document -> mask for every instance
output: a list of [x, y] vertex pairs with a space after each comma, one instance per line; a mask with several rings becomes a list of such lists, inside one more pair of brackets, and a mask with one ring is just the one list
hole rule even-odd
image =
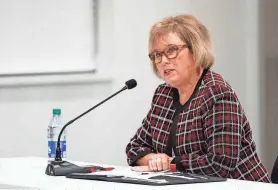
[[164, 171], [156, 172], [138, 172], [134, 171], [129, 168], [120, 169], [116, 169], [109, 171], [101, 171], [89, 173], [77, 173], [71, 174], [66, 177], [71, 178], [84, 179], [99, 180], [115, 182], [124, 183], [146, 184], [149, 185], [162, 185], [179, 184], [194, 183], [209, 182], [226, 181], [226, 179], [219, 178], [200, 175], [193, 174], [189, 173], [179, 172]]

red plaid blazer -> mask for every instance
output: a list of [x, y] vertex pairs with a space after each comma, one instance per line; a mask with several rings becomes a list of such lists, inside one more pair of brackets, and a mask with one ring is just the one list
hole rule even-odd
[[235, 93], [229, 84], [218, 74], [208, 69], [204, 71], [190, 99], [184, 105], [180, 105], [179, 100], [179, 95], [177, 89], [173, 88], [166, 84], [159, 85], [153, 97], [151, 108], [136, 133], [131, 139], [126, 148], [127, 160], [130, 166], [135, 166], [138, 159], [150, 153], [164, 153], [175, 157], [174, 161], [177, 165], [177, 169], [197, 174], [216, 176], [226, 178], [240, 179], [253, 181], [270, 182], [269, 177], [265, 168], [258, 157], [250, 126], [243, 109]]

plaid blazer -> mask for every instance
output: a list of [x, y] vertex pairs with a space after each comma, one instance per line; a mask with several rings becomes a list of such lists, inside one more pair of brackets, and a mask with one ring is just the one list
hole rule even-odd
[[252, 132], [250, 126], [243, 109], [235, 93], [229, 84], [218, 74], [209, 69], [205, 70], [189, 100], [183, 106], [179, 102], [179, 95], [177, 89], [173, 88], [166, 84], [159, 85], [154, 94], [152, 101], [151, 108], [143, 121], [141, 126], [131, 139], [126, 148], [127, 160], [130, 166], [135, 166], [138, 159], [150, 153], [165, 153], [173, 157], [178, 169], [180, 170], [198, 174], [216, 176], [226, 178], [240, 179], [253, 181], [270, 182], [269, 177], [265, 168], [258, 157], [254, 140], [252, 138]]

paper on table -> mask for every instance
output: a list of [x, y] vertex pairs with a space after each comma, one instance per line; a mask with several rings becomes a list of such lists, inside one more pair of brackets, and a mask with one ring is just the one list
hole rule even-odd
[[150, 179], [148, 178], [153, 177], [161, 175], [162, 172], [154, 172], [142, 175], [142, 172], [137, 172], [133, 171], [129, 168], [125, 168], [127, 169], [117, 169], [109, 171], [105, 171], [95, 172], [87, 174], [84, 175], [104, 176], [103, 175], [109, 178], [109, 177], [113, 178], [114, 177], [121, 177], [121, 179], [124, 179], [138, 181], [138, 180], [143, 181], [158, 183], [165, 183], [169, 182], [164, 179]]
[[132, 168], [126, 168], [124, 169], [117, 169], [109, 171], [103, 171], [95, 172], [87, 174], [85, 175], [106, 175], [107, 177], [111, 176], [111, 177], [115, 176], [113, 177], [121, 176], [131, 178], [144, 179], [148, 179], [152, 177], [160, 176], [161, 175], [171, 177], [175, 177], [182, 178], [190, 180], [191, 180], [195, 179], [190, 177], [184, 176], [180, 176], [176, 175], [174, 176], [170, 175], [176, 173], [174, 172], [165, 171], [157, 172], [137, 172], [130, 169]]
[[[120, 169], [116, 169], [108, 171], [102, 171], [94, 172], [86, 174], [87, 175], [102, 175], [113, 176], [117, 176], [134, 177], [138, 177], [142, 176], [142, 178], [146, 178], [150, 175], [142, 175], [142, 173], [147, 173], [145, 172], [140, 172], [132, 171], [131, 168], [127, 167], [129, 168]], [[153, 172], [153, 176], [155, 174], [157, 175], [162, 173], [160, 172]]]

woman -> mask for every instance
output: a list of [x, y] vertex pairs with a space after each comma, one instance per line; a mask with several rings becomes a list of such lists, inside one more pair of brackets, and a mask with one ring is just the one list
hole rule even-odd
[[134, 167], [135, 171], [159, 171], [169, 169], [170, 163], [175, 163], [178, 170], [199, 174], [246, 180], [268, 182], [270, 181], [266, 170], [258, 157], [250, 126], [243, 109], [235, 93], [231, 87], [221, 76], [210, 69], [214, 61], [209, 34], [205, 26], [192, 15], [181, 15], [173, 17], [168, 17], [157, 23], [151, 28], [149, 40], [149, 54], [155, 74], [166, 82], [158, 86], [154, 94], [151, 107], [141, 126], [125, 148], [129, 165]]

